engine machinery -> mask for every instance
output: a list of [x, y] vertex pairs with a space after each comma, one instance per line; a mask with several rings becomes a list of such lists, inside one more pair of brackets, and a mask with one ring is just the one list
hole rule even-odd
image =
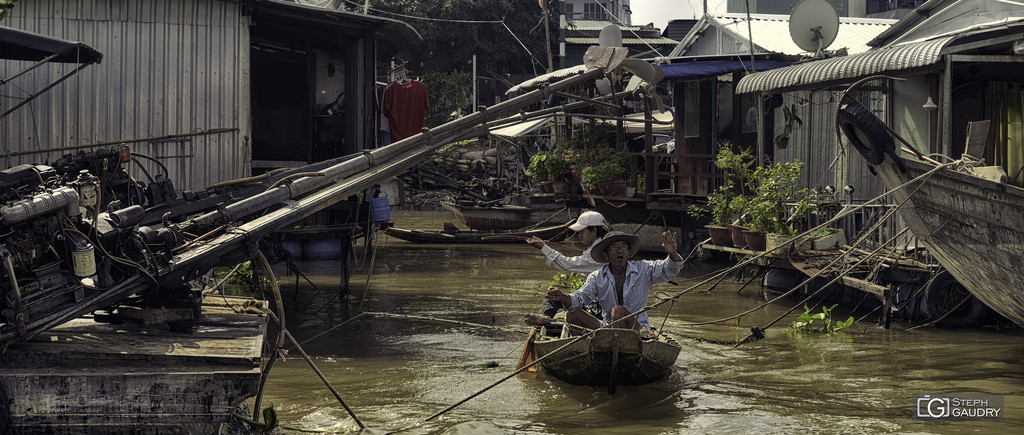
[[[70, 307], [95, 299], [92, 309], [113, 309], [113, 304], [123, 305], [116, 320], [131, 316], [127, 307], [157, 307], [185, 312], [173, 320], [188, 321], [199, 317], [198, 297], [183, 284], [163, 289], [156, 279], [161, 262], [166, 263], [175, 245], [180, 245], [183, 239], [172, 226], [156, 228], [139, 226], [156, 201], [165, 202], [174, 190], [169, 180], [161, 178], [146, 184], [133, 180], [123, 166], [133, 158], [126, 147], [65, 156], [51, 165], [23, 165], [0, 171], [0, 330], [5, 340], [13, 334], [22, 339], [31, 338], [30, 324], [44, 324], [50, 319], [59, 320], [56, 314]], [[116, 288], [120, 297], [99, 297]]]

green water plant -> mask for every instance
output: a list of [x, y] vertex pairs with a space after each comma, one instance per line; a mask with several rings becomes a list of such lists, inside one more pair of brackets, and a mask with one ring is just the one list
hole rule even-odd
[[804, 307], [805, 311], [789, 326], [788, 331], [794, 333], [819, 333], [832, 335], [852, 325], [855, 317], [851, 316], [845, 321], [836, 320], [833, 324], [832, 317], [832, 312], [837, 305], [833, 305], [830, 307], [822, 306], [822, 312], [816, 313], [811, 313], [810, 309], [805, 303]]
[[570, 293], [576, 290], [586, 282], [586, 275], [581, 273], [567, 273], [563, 272], [561, 273], [556, 273], [547, 284], [547, 287], [556, 287], [564, 293]]

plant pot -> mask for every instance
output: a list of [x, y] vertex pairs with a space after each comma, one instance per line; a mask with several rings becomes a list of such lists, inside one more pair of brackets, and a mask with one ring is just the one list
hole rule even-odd
[[569, 183], [565, 181], [552, 181], [552, 187], [553, 193], [567, 193], [568, 191]]
[[597, 189], [597, 193], [606, 196], [624, 196], [625, 190], [627, 186], [627, 182], [624, 180], [609, 181], [604, 188]]
[[789, 252], [800, 252], [805, 251], [811, 247], [811, 243], [805, 238], [800, 240], [800, 244], [795, 246], [794, 241], [799, 236], [791, 235], [785, 235], [774, 233], [768, 233], [766, 236], [765, 250], [771, 251], [775, 249], [774, 253], [785, 255]]
[[540, 193], [552, 193], [553, 191], [553, 182], [551, 181], [545, 181], [537, 184], [538, 190], [539, 188]]
[[743, 233], [746, 249], [754, 251], [764, 251], [766, 246], [766, 235], [764, 232], [751, 230], [746, 230], [741, 233]]
[[730, 230], [733, 246], [740, 248], [746, 246], [746, 242], [743, 233], [743, 231], [750, 229], [744, 226], [736, 225], [729, 225], [728, 227]]
[[704, 227], [708, 229], [710, 240], [716, 246], [733, 246], [730, 229], [728, 227], [711, 225], [707, 225]]
[[836, 249], [840, 246], [846, 244], [847, 240], [844, 231], [840, 229], [838, 232], [828, 235], [814, 238], [812, 241], [812, 248], [815, 250], [829, 250]]
[[791, 139], [787, 136], [780, 136], [782, 135], [775, 137], [774, 142], [777, 149], [785, 149], [788, 147], [789, 139]]

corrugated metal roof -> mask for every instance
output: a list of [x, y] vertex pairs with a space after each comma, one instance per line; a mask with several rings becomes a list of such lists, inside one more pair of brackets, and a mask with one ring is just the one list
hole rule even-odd
[[953, 37], [947, 37], [929, 41], [902, 45], [849, 56], [837, 57], [800, 64], [746, 76], [738, 82], [735, 91], [738, 94], [760, 91], [782, 90], [807, 85], [822, 85], [846, 81], [879, 73], [917, 68], [935, 64], [940, 61], [942, 50]]
[[[656, 38], [645, 38], [641, 39], [637, 38], [622, 38], [622, 46], [637, 45], [645, 46], [650, 45], [674, 45], [678, 42], [669, 38], [658, 37]], [[564, 39], [567, 43], [585, 45], [599, 45], [599, 38], [581, 37], [568, 37]]]
[[564, 79], [573, 75], [581, 74], [587, 70], [586, 65], [579, 65], [570, 67], [554, 71], [523, 82], [509, 89], [505, 94], [510, 95], [521, 90], [529, 89], [540, 86], [541, 84], [550, 82], [554, 80]]
[[583, 31], [593, 30], [596, 31], [600, 31], [608, 25], [613, 24], [623, 30], [631, 29], [638, 30], [645, 26], [635, 26], [629, 25], [629, 26], [618, 23], [614, 23], [609, 21], [585, 20], [567, 20], [567, 24], [572, 30]]
[[992, 0], [931, 0], [919, 6], [886, 31], [881, 33], [869, 42], [872, 46], [884, 46], [918, 42], [942, 36], [950, 36], [968, 31], [990, 28], [1024, 21], [1024, 10], [1020, 1]]
[[[748, 21], [745, 14], [724, 14], [722, 15], [702, 17], [687, 36], [673, 52], [671, 56], [681, 56], [704, 35], [708, 27], [714, 27], [738, 40], [747, 41], [750, 34], [756, 46], [755, 53], [760, 51], [791, 55], [808, 54], [792, 41], [789, 30], [789, 15], [751, 15], [749, 22], [750, 28], [748, 33]], [[853, 54], [864, 52], [871, 49], [866, 43], [898, 20], [840, 17], [840, 27], [835, 40], [828, 47], [829, 51], [846, 48], [848, 53]], [[735, 54], [733, 53], [717, 53], [721, 54]]]

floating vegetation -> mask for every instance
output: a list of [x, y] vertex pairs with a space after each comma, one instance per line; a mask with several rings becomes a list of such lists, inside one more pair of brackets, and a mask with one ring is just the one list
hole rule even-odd
[[838, 305], [833, 305], [830, 307], [822, 306], [822, 312], [818, 313], [811, 313], [810, 309], [805, 303], [804, 307], [805, 311], [789, 326], [788, 331], [792, 333], [820, 333], [832, 335], [852, 325], [855, 317], [851, 316], [845, 321], [838, 321], [832, 322], [832, 310]]

